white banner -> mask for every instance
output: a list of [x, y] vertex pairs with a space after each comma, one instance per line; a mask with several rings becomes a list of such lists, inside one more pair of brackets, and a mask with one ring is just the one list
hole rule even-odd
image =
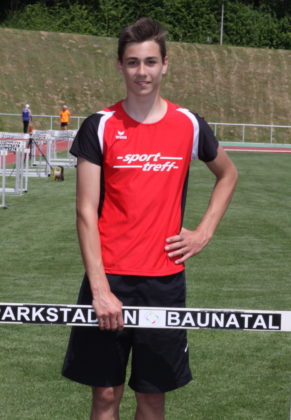
[[0, 132], [0, 140], [21, 140], [25, 141], [29, 140], [30, 137], [29, 134], [22, 133], [4, 132]]
[[55, 140], [72, 141], [74, 138], [77, 132], [77, 130], [33, 130], [32, 135], [32, 136], [35, 141], [48, 140]]
[[[151, 307], [129, 307], [125, 306], [123, 309], [123, 315], [125, 327], [138, 328], [197, 329], [237, 330], [260, 331], [271, 331], [275, 332], [280, 331], [291, 332], [291, 311], [254, 310], [232, 309], [177, 308]], [[58, 325], [81, 326], [98, 326], [98, 321], [93, 307], [89, 305], [64, 305], [20, 303], [0, 303], [0, 324], [35, 324]]]
[[2, 150], [6, 150], [9, 152], [15, 152], [18, 150], [23, 149], [26, 147], [26, 143], [25, 141], [13, 140], [0, 140], [0, 149]]

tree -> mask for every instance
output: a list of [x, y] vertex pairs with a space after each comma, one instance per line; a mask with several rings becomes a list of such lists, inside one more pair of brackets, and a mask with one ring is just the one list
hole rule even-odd
[[102, 36], [117, 37], [121, 29], [142, 16], [149, 16], [163, 24], [168, 30], [169, 34], [168, 39], [174, 41], [206, 43], [220, 43], [220, 33], [221, 7], [224, 3], [224, 44], [270, 48], [291, 48], [291, 0], [165, 0], [22, 0], [2, 0], [0, 12], [0, 22], [5, 26], [23, 29], [72, 32]]

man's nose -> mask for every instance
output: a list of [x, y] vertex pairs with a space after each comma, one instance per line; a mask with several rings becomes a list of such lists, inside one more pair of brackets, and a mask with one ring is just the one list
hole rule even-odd
[[141, 62], [138, 67], [137, 70], [138, 74], [141, 74], [142, 75], [146, 73], [146, 67], [144, 63], [142, 62]]

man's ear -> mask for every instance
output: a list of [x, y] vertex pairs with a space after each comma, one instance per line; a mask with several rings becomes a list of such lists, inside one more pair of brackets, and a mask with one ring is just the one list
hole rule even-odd
[[116, 65], [117, 69], [120, 74], [123, 74], [123, 71], [122, 62], [119, 61], [121, 60], [117, 60]]
[[162, 73], [163, 75], [167, 73], [168, 65], [168, 56], [165, 56], [164, 60], [163, 61], [163, 68]]

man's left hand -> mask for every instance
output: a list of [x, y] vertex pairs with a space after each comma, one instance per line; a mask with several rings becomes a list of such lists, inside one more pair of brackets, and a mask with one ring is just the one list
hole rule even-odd
[[201, 252], [208, 243], [210, 239], [206, 236], [204, 232], [196, 230], [192, 231], [184, 228], [182, 228], [179, 234], [166, 239], [167, 244], [165, 250], [170, 258], [174, 259], [176, 264], [180, 264], [184, 262], [189, 258]]

